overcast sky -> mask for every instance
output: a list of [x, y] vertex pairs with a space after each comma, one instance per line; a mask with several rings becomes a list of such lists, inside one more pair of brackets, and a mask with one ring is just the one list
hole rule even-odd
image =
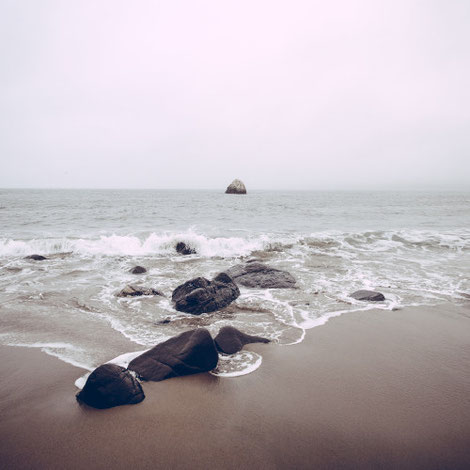
[[100, 0], [0, 0], [0, 187], [169, 188], [225, 188], [234, 177], [242, 179], [249, 189], [277, 189], [470, 188], [470, 0], [375, 0], [307, 1], [241, 0], [136, 1]]

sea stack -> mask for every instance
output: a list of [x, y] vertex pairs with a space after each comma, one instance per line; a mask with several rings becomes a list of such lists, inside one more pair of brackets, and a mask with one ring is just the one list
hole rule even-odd
[[227, 194], [245, 194], [247, 193], [246, 188], [244, 184], [241, 180], [237, 179], [235, 179], [227, 188], [225, 192]]

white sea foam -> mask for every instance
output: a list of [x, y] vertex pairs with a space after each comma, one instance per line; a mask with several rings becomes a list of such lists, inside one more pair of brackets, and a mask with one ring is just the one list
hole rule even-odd
[[249, 351], [241, 351], [232, 355], [219, 354], [219, 362], [217, 368], [210, 372], [213, 375], [221, 377], [235, 377], [248, 374], [259, 368], [262, 362], [262, 356], [256, 353]]

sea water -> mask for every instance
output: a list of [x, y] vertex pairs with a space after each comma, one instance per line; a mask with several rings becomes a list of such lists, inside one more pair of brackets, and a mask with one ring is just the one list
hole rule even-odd
[[[329, 318], [354, 311], [375, 308], [392, 310], [415, 305], [434, 305], [446, 302], [468, 302], [470, 291], [470, 192], [350, 192], [250, 191], [246, 196], [227, 195], [220, 191], [96, 190], [5, 190], [0, 191], [0, 343], [38, 348], [67, 362], [89, 370], [120, 355], [143, 350], [191, 328], [207, 327], [214, 336], [222, 326], [232, 325], [247, 333], [266, 337], [280, 345], [293, 345], [303, 340], [307, 329], [324, 324]], [[241, 287], [241, 295], [235, 302], [220, 312], [195, 316], [175, 311], [170, 294], [180, 284], [199, 275], [210, 278], [230, 267], [250, 259], [257, 259], [274, 267], [289, 271], [297, 280], [297, 289], [250, 289]], [[253, 371], [261, 362], [260, 354], [244, 351], [232, 357], [223, 357], [214, 373], [224, 376], [234, 376]], [[165, 293], [165, 297], [120, 298], [115, 295], [128, 284], [157, 288]], [[382, 303], [368, 304], [351, 299], [348, 294], [359, 289], [379, 290], [388, 299]], [[176, 253], [175, 246], [180, 240], [194, 249], [196, 254], [183, 256]], [[128, 272], [135, 264], [147, 267], [147, 273], [137, 276]], [[34, 262], [23, 258], [32, 254], [43, 254], [48, 260]]]

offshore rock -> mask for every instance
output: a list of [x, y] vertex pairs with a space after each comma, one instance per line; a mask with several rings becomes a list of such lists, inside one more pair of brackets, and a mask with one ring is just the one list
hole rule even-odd
[[220, 330], [214, 341], [218, 350], [223, 353], [228, 354], [233, 354], [241, 350], [244, 345], [252, 343], [270, 343], [269, 339], [257, 336], [248, 335], [231, 326], [223, 326]]
[[229, 275], [221, 272], [217, 277], [210, 281], [203, 277], [199, 277], [186, 282], [176, 288], [173, 292], [172, 297], [176, 310], [197, 315], [222, 309], [235, 300], [241, 294], [238, 288]]
[[244, 184], [241, 180], [237, 179], [235, 179], [227, 188], [225, 192], [227, 194], [245, 194], [247, 193], [246, 188]]
[[296, 281], [294, 277], [289, 272], [277, 269], [256, 261], [252, 261], [245, 264], [232, 267], [225, 271], [237, 284], [251, 288], [291, 288], [295, 287]]
[[178, 242], [175, 247], [177, 252], [180, 254], [185, 255], [196, 254], [196, 250], [190, 247], [190, 246], [183, 242]]
[[130, 270], [130, 273], [135, 274], [141, 274], [147, 272], [147, 269], [141, 266], [136, 266]]
[[359, 290], [349, 295], [353, 298], [362, 301], [366, 301], [377, 302], [384, 301], [385, 299], [384, 295], [382, 293], [373, 291], [365, 290]]
[[156, 289], [150, 288], [140, 287], [129, 285], [120, 291], [117, 295], [118, 297], [122, 297], [145, 296], [153, 296], [151, 295], [165, 296], [162, 292]]
[[218, 362], [218, 353], [214, 342], [208, 330], [204, 328], [198, 328], [181, 334], [155, 346], [155, 347], [139, 356], [130, 362], [129, 369], [135, 371], [142, 380], [153, 381], [160, 381], [174, 377], [194, 374], [203, 372], [207, 372], [215, 368]]
[[32, 255], [27, 256], [23, 259], [26, 259], [38, 261], [46, 260], [47, 258], [41, 255], [36, 254], [32, 254]]
[[134, 404], [138, 403], [144, 400], [145, 396], [141, 386], [137, 379], [126, 369], [115, 364], [105, 364], [100, 366], [91, 373], [83, 389], [77, 395], [77, 400], [83, 402], [92, 407], [101, 409], [114, 407], [119, 405]]

